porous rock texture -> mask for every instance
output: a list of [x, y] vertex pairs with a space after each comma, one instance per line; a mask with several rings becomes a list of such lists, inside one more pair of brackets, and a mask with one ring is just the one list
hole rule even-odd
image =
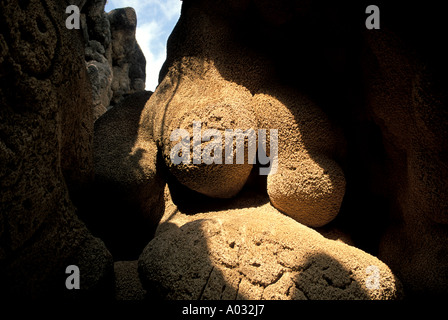
[[[185, 128], [193, 138], [193, 121], [202, 122], [202, 134], [208, 129], [217, 129], [223, 138], [226, 129], [255, 129], [278, 130], [278, 171], [268, 178], [268, 191], [273, 205], [298, 221], [319, 228], [334, 219], [338, 212], [345, 192], [345, 179], [342, 170], [334, 160], [339, 139], [326, 116], [310, 98], [300, 92], [278, 84], [272, 61], [249, 46], [235, 35], [235, 29], [245, 18], [248, 2], [237, 5], [233, 2], [220, 3], [201, 1], [189, 1], [184, 3], [182, 15], [169, 40], [167, 59], [161, 73], [161, 83], [149, 101], [142, 117], [141, 135], [156, 141], [171, 172], [179, 181], [191, 189], [209, 196], [219, 198], [229, 198], [234, 196], [243, 188], [253, 167], [247, 160], [244, 164], [218, 164], [208, 165], [195, 163], [176, 165], [172, 163], [171, 152], [180, 139], [170, 139], [174, 130]], [[190, 145], [190, 157], [193, 158], [196, 146], [194, 141]], [[203, 149], [207, 147], [208, 142], [200, 142]], [[248, 141], [245, 145], [245, 155], [249, 149]], [[254, 30], [243, 29], [243, 34]]]
[[[401, 284], [383, 262], [359, 249], [337, 241], [327, 239], [317, 232], [282, 214], [270, 205], [266, 198], [248, 191], [236, 198], [225, 208], [215, 204], [209, 212], [198, 212], [194, 215], [186, 215], [172, 204], [167, 194], [167, 210], [155, 237], [145, 249], [139, 259], [139, 272], [144, 285], [153, 298], [172, 299], [202, 299], [206, 300], [261, 299], [303, 300], [348, 299], [396, 299], [402, 296]], [[372, 277], [373, 269], [378, 274], [377, 283]]]
[[133, 261], [117, 261], [114, 263], [115, 283], [115, 299], [119, 301], [140, 301], [145, 299], [146, 294], [146, 290], [142, 286], [137, 269], [138, 265], [137, 259]]
[[135, 10], [129, 7], [112, 10], [109, 14], [104, 11], [106, 0], [89, 0], [78, 5], [81, 11], [81, 28], [83, 32], [85, 44], [85, 59], [88, 72], [93, 87], [94, 115], [94, 121], [111, 107], [119, 103], [125, 96], [145, 89], [146, 68], [146, 60], [136, 40], [135, 35], [137, 23], [137, 16]]
[[286, 213], [303, 224], [314, 227], [321, 227], [335, 218], [339, 211], [345, 191], [345, 178], [341, 168], [332, 158], [336, 153], [338, 144], [337, 140], [324, 113], [307, 97], [293, 90], [284, 89], [280, 87], [255, 95], [254, 99], [255, 111], [259, 120], [260, 127], [271, 129], [279, 128], [278, 152], [279, 166], [277, 173], [269, 175], [267, 181], [267, 188], [272, 204], [278, 209]]
[[83, 33], [85, 44], [85, 55], [86, 65], [91, 83], [92, 87], [93, 109], [93, 116], [94, 120], [107, 111], [111, 101], [113, 94], [111, 86], [113, 78], [111, 40], [111, 36], [110, 23], [104, 10], [106, 1], [102, 0], [86, 1], [79, 7], [81, 11], [81, 29]]
[[[83, 57], [83, 47], [80, 32], [70, 32], [61, 21], [65, 21], [65, 7], [63, 2], [30, 0], [26, 1], [2, 1], [0, 5], [0, 84], [0, 190], [0, 293], [2, 299], [18, 297], [33, 298], [79, 298], [96, 295], [101, 296], [112, 282], [113, 271], [112, 257], [102, 241], [93, 237], [84, 224], [77, 218], [76, 209], [69, 198], [69, 189], [74, 190], [91, 181], [93, 174], [92, 140], [93, 134], [91, 91]], [[72, 291], [65, 289], [66, 268], [70, 265], [78, 265], [81, 275], [81, 290]]]
[[[207, 91], [206, 83], [237, 88], [234, 92], [222, 91], [221, 100], [228, 94], [249, 92], [245, 110], [255, 115], [257, 128], [279, 128], [279, 166], [277, 174], [268, 177], [267, 191], [273, 206], [311, 227], [327, 223], [339, 212], [333, 222], [345, 228], [358, 246], [377, 255], [395, 271], [411, 297], [446, 296], [448, 287], [447, 250], [447, 182], [448, 118], [446, 110], [447, 65], [442, 41], [444, 28], [440, 5], [433, 0], [420, 6], [403, 1], [377, 1], [381, 14], [381, 30], [367, 30], [365, 25], [367, 1], [350, 2], [312, 1], [219, 1], [186, 0], [183, 4], [182, 16], [169, 40], [167, 60], [160, 74], [160, 85], [148, 103], [151, 108], [144, 112], [141, 135], [155, 138], [169, 166], [170, 132], [177, 127], [183, 111], [171, 111], [176, 107], [181, 110], [186, 96], [200, 102], [221, 94], [219, 90]], [[192, 168], [185, 166], [170, 170], [178, 177]], [[216, 184], [222, 181], [213, 178], [210, 188], [216, 195]], [[196, 166], [202, 180], [203, 173], [212, 169]], [[192, 189], [199, 190], [192, 182], [178, 179]], [[240, 174], [237, 183], [242, 185], [247, 176]], [[205, 88], [204, 95], [199, 93], [195, 82]], [[346, 144], [337, 136], [340, 131], [344, 134]], [[286, 133], [289, 142], [285, 144], [280, 141]], [[204, 104], [198, 103], [197, 109], [208, 110]], [[282, 164], [284, 154], [288, 155], [287, 166]], [[183, 98], [177, 101], [177, 91]]]
[[125, 95], [144, 90], [145, 88], [145, 80], [146, 74], [145, 70], [146, 64], [146, 60], [136, 39], [137, 16], [134, 8], [126, 7], [128, 8], [116, 9], [108, 13], [108, 18], [110, 23], [111, 29], [112, 64], [113, 68], [113, 76], [112, 87], [113, 95], [111, 103], [115, 106]]
[[[242, 189], [252, 169], [252, 164], [236, 164], [235, 156], [231, 165], [226, 164], [223, 158], [225, 150], [223, 146], [220, 158], [223, 164], [205, 165], [198, 165], [193, 163], [194, 152], [192, 147], [189, 159], [191, 164], [173, 164], [171, 157], [171, 150], [179, 143], [178, 139], [170, 141], [171, 133], [176, 129], [183, 129], [188, 131], [189, 137], [193, 138], [193, 121], [200, 121], [202, 126], [202, 134], [208, 129], [216, 129], [221, 133], [222, 145], [225, 146], [225, 129], [248, 129], [256, 127], [255, 116], [246, 108], [250, 103], [251, 95], [247, 90], [221, 79], [213, 66], [193, 58], [186, 58], [185, 64], [179, 63], [178, 68], [183, 70], [181, 75], [174, 71], [160, 85], [153, 99], [150, 99], [143, 113], [140, 128], [142, 139], [150, 140], [154, 139], [160, 148], [166, 165], [178, 180], [193, 190], [197, 191], [212, 197], [225, 198], [233, 197]], [[208, 143], [202, 143], [201, 147], [205, 147]], [[244, 149], [247, 155], [247, 143]]]
[[[445, 58], [446, 50], [439, 41], [442, 17], [438, 10], [438, 4], [430, 3], [423, 9], [419, 6], [413, 5], [408, 7], [402, 25], [388, 21], [389, 28], [380, 33], [365, 33], [365, 53], [363, 61], [363, 73], [367, 88], [367, 103], [377, 124], [381, 127], [385, 152], [389, 160], [386, 167], [390, 174], [387, 178], [391, 201], [391, 205], [389, 222], [381, 238], [379, 248], [379, 256], [395, 270], [413, 296], [421, 298], [439, 298], [448, 296], [448, 165], [448, 117], [447, 106], [448, 102], [446, 73], [448, 69], [448, 64]], [[384, 8], [396, 14], [400, 9], [394, 6]], [[418, 19], [419, 23], [413, 24], [414, 19]]]
[[141, 111], [152, 92], [141, 91], [126, 97], [117, 105], [102, 116], [95, 122], [94, 141], [94, 182], [90, 187], [93, 192], [86, 192], [85, 206], [82, 215], [89, 227], [104, 240], [114, 256], [114, 260], [137, 258], [143, 248], [152, 237], [164, 211], [164, 202], [163, 193], [165, 182], [162, 178], [161, 171], [157, 169], [157, 147], [153, 141], [144, 141], [138, 138], [137, 134]]
[[[136, 14], [128, 8], [106, 15], [103, 0], [56, 1], [52, 0], [4, 0], [0, 4], [0, 298], [87, 298], [114, 297], [119, 300], [155, 298], [176, 299], [393, 299], [403, 297], [431, 299], [448, 296], [448, 241], [447, 216], [448, 164], [447, 63], [443, 39], [444, 9], [430, 0], [419, 6], [402, 0], [375, 2], [381, 10], [381, 30], [366, 30], [365, 23], [367, 2], [226, 0], [220, 1], [184, 0], [181, 19], [169, 40], [167, 60], [160, 74], [161, 83], [146, 105], [150, 93], [143, 91], [121, 100], [133, 90], [142, 91], [142, 53], [132, 45]], [[194, 121], [201, 121], [202, 129], [215, 129], [224, 137], [225, 129], [279, 129], [278, 167], [275, 175], [259, 177], [260, 164], [224, 165], [187, 164], [174, 166], [169, 157], [180, 139], [169, 140], [174, 129], [185, 128], [191, 138]], [[81, 8], [82, 31], [65, 29], [65, 7], [74, 3]], [[81, 290], [67, 290], [64, 285], [67, 265], [80, 266]], [[162, 213], [166, 212], [152, 242], [153, 233]], [[118, 105], [105, 114], [111, 100]], [[166, 181], [170, 191], [162, 192]], [[206, 140], [201, 147], [213, 145]]]

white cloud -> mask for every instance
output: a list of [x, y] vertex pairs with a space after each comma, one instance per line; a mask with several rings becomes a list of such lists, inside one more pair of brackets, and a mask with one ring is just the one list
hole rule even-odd
[[148, 2], [157, 2], [164, 13], [165, 17], [169, 20], [171, 20], [178, 17], [180, 12], [181, 5], [181, 1], [179, 0], [168, 0], [161, 2], [163, 1], [161, 1], [153, 0]]
[[179, 17], [182, 3], [180, 0], [109, 0], [106, 6], [106, 11], [112, 10], [116, 8], [133, 7], [137, 14], [137, 23], [136, 38], [145, 56], [147, 64], [146, 67], [146, 89], [154, 91], [158, 83], [158, 77], [160, 69], [166, 58], [166, 42]]

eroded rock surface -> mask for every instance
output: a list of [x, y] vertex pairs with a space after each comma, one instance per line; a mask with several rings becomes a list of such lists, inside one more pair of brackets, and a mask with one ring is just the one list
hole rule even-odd
[[139, 275], [137, 270], [138, 264], [136, 260], [132, 261], [118, 261], [114, 263], [115, 281], [115, 299], [119, 301], [137, 301], [144, 300], [147, 291], [143, 288], [139, 278]]
[[[54, 1], [50, 0], [1, 1], [0, 8], [0, 298], [93, 298], [114, 296], [114, 270], [116, 300], [152, 298], [179, 299], [396, 299], [404, 296], [400, 280], [408, 297], [432, 297], [447, 296], [447, 156], [448, 136], [446, 56], [440, 34], [443, 11], [435, 5], [417, 6], [401, 1], [378, 3], [383, 13], [380, 30], [365, 30], [365, 5], [325, 1], [228, 1], [184, 0], [183, 14], [169, 41], [167, 60], [160, 74], [160, 85], [152, 96], [144, 90], [144, 58], [135, 41], [136, 13], [130, 8], [104, 13], [105, 0]], [[238, 165], [172, 164], [170, 155], [177, 142], [169, 139], [174, 129], [185, 129], [192, 137], [194, 121], [202, 121], [202, 130], [215, 129], [224, 137], [225, 129], [278, 129], [278, 172], [264, 179], [258, 175], [259, 163]], [[80, 6], [82, 30], [68, 30], [64, 27], [65, 7], [70, 3]], [[66, 266], [78, 265], [81, 273], [81, 291], [65, 290]], [[169, 185], [171, 194], [162, 192], [166, 181]], [[247, 192], [248, 184], [257, 190]], [[211, 146], [206, 140], [200, 146]]]
[[[254, 130], [258, 133], [258, 129], [278, 130], [278, 169], [271, 160], [273, 174], [269, 176], [267, 188], [273, 205], [298, 221], [311, 226], [320, 227], [334, 219], [339, 211], [345, 191], [345, 180], [344, 173], [335, 159], [341, 138], [335, 133], [329, 120], [316, 103], [301, 91], [281, 83], [275, 71], [275, 63], [248, 43], [252, 32], [256, 37], [256, 31], [249, 29], [244, 22], [246, 3], [239, 7], [229, 3], [229, 7], [198, 1], [185, 2], [182, 15], [168, 42], [168, 57], [161, 73], [161, 83], [147, 104], [142, 117], [140, 135], [149, 140], [154, 138], [162, 152], [166, 165], [175, 177], [188, 188], [214, 198], [231, 198], [241, 191], [248, 179], [253, 165], [246, 160], [243, 164], [236, 164], [235, 154], [232, 164], [216, 164], [194, 163], [195, 146], [191, 143], [190, 164], [173, 164], [171, 152], [180, 141], [180, 137], [171, 138], [173, 131], [181, 129], [188, 131], [189, 137], [193, 137], [195, 120], [202, 123], [202, 136], [207, 129], [217, 130], [224, 138], [226, 129]], [[234, 30], [240, 27], [247, 39], [235, 36]], [[219, 159], [224, 159], [226, 141], [222, 138], [222, 158], [218, 154]], [[248, 153], [250, 141], [245, 143], [243, 152]], [[203, 149], [207, 148], [208, 140], [199, 143]], [[273, 150], [269, 143], [264, 147], [268, 150]]]
[[136, 40], [135, 33], [137, 25], [137, 15], [134, 9], [129, 7], [112, 10], [109, 14], [104, 11], [106, 0], [88, 1], [81, 8], [81, 21], [85, 44], [85, 57], [87, 69], [93, 90], [94, 114], [95, 121], [111, 107], [119, 103], [126, 95], [145, 90], [146, 66], [146, 60]]
[[[65, 21], [65, 8], [60, 2], [31, 0], [27, 1], [3, 1], [0, 5], [1, 26], [0, 33], [0, 106], [0, 254], [0, 295], [7, 298], [21, 297], [32, 298], [77, 298], [107, 292], [107, 286], [112, 283], [112, 257], [101, 240], [94, 238], [77, 216], [68, 192], [78, 190], [93, 178], [93, 159], [92, 148], [93, 128], [91, 90], [84, 63], [82, 42], [79, 32], [70, 32], [59, 21]], [[77, 265], [84, 276], [81, 282], [82, 290], [75, 292], [65, 289], [66, 267], [73, 264]]]
[[157, 148], [154, 141], [142, 141], [137, 135], [140, 116], [142, 110], [152, 92], [142, 91], [128, 96], [118, 105], [107, 112], [95, 122], [94, 153], [94, 166], [95, 170], [94, 181], [90, 187], [92, 192], [86, 192], [82, 215], [85, 220], [94, 231], [98, 233], [110, 248], [116, 259], [136, 259], [146, 244], [153, 236], [164, 210], [163, 192], [165, 183], [163, 179], [161, 170], [157, 168]]
[[[234, 202], [231, 209], [213, 211], [187, 216], [170, 204], [156, 235], [145, 249], [139, 259], [139, 270], [143, 283], [149, 291], [164, 299], [212, 299], [216, 300], [249, 299], [311, 299], [396, 299], [402, 296], [401, 284], [386, 265], [378, 259], [356, 248], [343, 243], [327, 239], [317, 232], [280, 213], [261, 197], [253, 194], [246, 194]], [[377, 272], [378, 278], [372, 281], [373, 272]], [[249, 201], [252, 205], [246, 207]]]
[[[448, 274], [447, 269], [447, 174], [448, 118], [446, 110], [447, 64], [445, 49], [442, 44], [443, 31], [441, 8], [435, 1], [421, 6], [400, 1], [376, 3], [381, 9], [381, 30], [366, 30], [365, 25], [365, 9], [370, 3], [363, 1], [338, 3], [327, 1], [220, 1], [191, 0], [184, 2], [182, 16], [169, 41], [167, 60], [160, 74], [160, 86], [148, 103], [148, 111], [144, 112], [141, 135], [156, 140], [173, 175], [191, 189], [210, 195], [236, 194], [249, 176], [240, 171], [237, 177], [232, 176], [231, 169], [220, 168], [218, 178], [212, 175], [212, 170], [205, 165], [173, 167], [169, 162], [170, 132], [179, 127], [189, 110], [201, 110], [196, 119], [215, 125], [204, 113], [219, 107], [219, 96], [224, 102], [227, 95], [233, 95], [239, 107], [256, 117], [256, 128], [279, 129], [279, 162], [278, 173], [267, 178], [267, 190], [273, 206], [300, 222], [315, 228], [333, 222], [344, 226], [349, 231], [357, 245], [377, 255], [394, 270], [410, 293], [418, 297], [447, 295]], [[230, 193], [227, 181], [234, 181], [235, 188]], [[182, 109], [186, 100], [189, 105], [188, 111]], [[342, 131], [346, 142], [337, 134]], [[234, 117], [230, 110], [225, 116]], [[197, 186], [193, 177], [201, 181]]]

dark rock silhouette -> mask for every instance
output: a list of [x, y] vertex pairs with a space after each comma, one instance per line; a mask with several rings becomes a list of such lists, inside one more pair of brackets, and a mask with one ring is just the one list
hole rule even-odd
[[[0, 294], [5, 298], [78, 298], [99, 296], [107, 297], [113, 277], [113, 258], [101, 240], [94, 238], [77, 216], [67, 186], [73, 191], [78, 191], [93, 178], [93, 158], [92, 149], [93, 127], [91, 89], [83, 57], [83, 45], [80, 33], [68, 31], [60, 21], [65, 21], [65, 7], [57, 1], [5, 1], [0, 4], [1, 25], [0, 40], [2, 49], [0, 57], [0, 148], [1, 178], [0, 213]], [[65, 288], [66, 268], [70, 265], [78, 265], [81, 275], [81, 290], [70, 291]]]
[[162, 176], [162, 171], [158, 169], [157, 147], [154, 141], [143, 141], [138, 138], [138, 125], [142, 109], [152, 92], [142, 91], [125, 97], [117, 106], [107, 112], [95, 122], [94, 153], [94, 162], [95, 174], [93, 183], [89, 187], [82, 200], [82, 208], [81, 216], [95, 234], [103, 239], [113, 255], [115, 260], [128, 260], [137, 259], [143, 248], [152, 238], [164, 211], [164, 190], [165, 182]]

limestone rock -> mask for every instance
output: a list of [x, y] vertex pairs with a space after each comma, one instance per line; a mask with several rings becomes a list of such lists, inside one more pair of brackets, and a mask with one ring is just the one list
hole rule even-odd
[[157, 171], [157, 148], [154, 142], [143, 142], [138, 139], [137, 132], [141, 111], [152, 92], [142, 91], [129, 96], [97, 120], [95, 124], [94, 150], [95, 180], [92, 186], [91, 200], [86, 202], [83, 217], [92, 229], [99, 234], [111, 251], [115, 259], [127, 259], [136, 258], [147, 243], [152, 237], [160, 219], [163, 214], [164, 205], [163, 198], [164, 182], [161, 177], [161, 173]]
[[[398, 274], [409, 291], [417, 297], [447, 296], [448, 274], [446, 252], [448, 252], [447, 200], [448, 196], [448, 172], [446, 151], [448, 146], [448, 115], [446, 111], [447, 95], [441, 88], [446, 87], [446, 79], [442, 75], [448, 68], [443, 58], [427, 60], [422, 59], [427, 51], [434, 52], [426, 44], [419, 46], [407, 43], [392, 30], [378, 35], [366, 35], [365, 78], [369, 86], [367, 106], [375, 116], [375, 120], [381, 128], [388, 162], [388, 170], [393, 173], [388, 179], [388, 185], [392, 187], [390, 193], [391, 201], [395, 209], [391, 214], [391, 218], [395, 223], [388, 226], [381, 239], [379, 254]], [[435, 73], [430, 73], [431, 66], [441, 72], [438, 78]], [[420, 12], [417, 6], [412, 9]], [[432, 24], [426, 25], [427, 31]], [[420, 54], [410, 54], [415, 51]]]
[[[269, 176], [267, 188], [273, 205], [298, 221], [317, 228], [331, 222], [338, 214], [345, 192], [345, 179], [343, 171], [335, 160], [341, 139], [334, 131], [331, 123], [317, 103], [294, 87], [282, 85], [275, 72], [275, 63], [268, 58], [265, 53], [255, 49], [234, 34], [234, 27], [241, 24], [242, 34], [249, 43], [258, 30], [253, 30], [241, 21], [245, 15], [244, 4], [240, 7], [233, 4], [228, 6], [204, 1], [184, 4], [181, 17], [168, 42], [168, 56], [160, 75], [162, 81], [147, 105], [148, 111], [143, 112], [141, 135], [149, 139], [155, 139], [161, 149], [170, 172], [182, 183], [193, 190], [212, 197], [222, 198], [235, 196], [247, 182], [252, 166], [246, 160], [244, 165], [194, 164], [173, 165], [169, 155], [179, 141], [170, 141], [170, 136], [175, 129], [186, 129], [192, 137], [193, 121], [201, 121], [206, 129], [217, 129], [223, 132], [227, 129], [253, 129], [278, 130], [278, 171]], [[200, 147], [205, 148], [209, 142], [202, 142]]]
[[129, 69], [129, 76], [130, 82], [131, 92], [145, 91], [146, 73], [146, 59], [137, 41], [133, 53], [131, 56], [129, 64], [130, 64]]
[[108, 18], [110, 23], [112, 38], [111, 42], [112, 54], [112, 64], [114, 77], [112, 83], [113, 96], [112, 99], [112, 104], [116, 104], [127, 94], [131, 94], [140, 90], [144, 90], [146, 60], [135, 38], [135, 34], [137, 23], [137, 16], [133, 8], [128, 7], [121, 9], [116, 9], [108, 13]]
[[115, 279], [115, 299], [119, 301], [137, 301], [144, 300], [146, 294], [146, 290], [144, 290], [140, 281], [139, 276], [137, 269], [138, 265], [137, 259], [133, 261], [118, 261], [114, 263]]
[[325, 115], [313, 102], [303, 94], [284, 88], [270, 88], [267, 92], [263, 92], [256, 95], [254, 105], [255, 112], [262, 128], [279, 129], [278, 154], [278, 173], [268, 176], [267, 190], [273, 205], [279, 210], [287, 214], [303, 224], [314, 227], [320, 227], [332, 221], [338, 213], [345, 193], [345, 178], [342, 170], [332, 157], [336, 154], [338, 141], [329, 121]]
[[[140, 135], [142, 139], [155, 140], [162, 151], [166, 166], [179, 181], [193, 190], [212, 197], [221, 198], [228, 198], [237, 194], [245, 184], [253, 166], [247, 162], [247, 140], [243, 147], [246, 156], [244, 164], [236, 164], [236, 154], [233, 155], [232, 164], [225, 164], [225, 129], [239, 129], [244, 130], [256, 128], [256, 118], [248, 109], [251, 97], [250, 92], [244, 88], [228, 82], [220, 77], [213, 66], [192, 58], [185, 60], [179, 67], [182, 71], [181, 75], [174, 70], [165, 78], [152, 98], [148, 101], [142, 117]], [[217, 156], [223, 164], [204, 165], [203, 160], [201, 165], [194, 164], [194, 156], [200, 159], [201, 155], [195, 152], [191, 141], [188, 147], [190, 153], [189, 160], [190, 164], [174, 164], [171, 157], [171, 152], [181, 139], [170, 141], [172, 132], [177, 129], [187, 130], [192, 141], [193, 135], [193, 125], [195, 121], [200, 123], [202, 136], [208, 128], [217, 130], [221, 136], [222, 151]], [[201, 142], [202, 150], [207, 146], [208, 142]], [[236, 150], [235, 141], [230, 146]], [[162, 108], [157, 106], [167, 106]]]
[[[65, 21], [65, 7], [60, 2], [31, 0], [27, 1], [5, 1], [0, 4], [1, 27], [0, 32], [0, 138], [0, 213], [0, 289], [2, 297], [12, 298], [17, 297], [36, 298], [85, 297], [91, 292], [101, 293], [112, 281], [112, 258], [103, 242], [93, 237], [76, 215], [76, 210], [69, 197], [91, 181], [93, 173], [92, 138], [93, 130], [91, 91], [83, 57], [83, 47], [80, 33], [70, 31], [55, 21]], [[83, 289], [76, 293], [65, 290], [65, 267], [76, 263], [84, 275], [82, 282]]]
[[107, 111], [113, 94], [111, 87], [113, 77], [110, 42], [111, 42], [111, 35], [110, 24], [107, 15], [104, 11], [106, 0], [100, 0], [98, 1], [89, 1], [82, 10], [81, 18], [81, 22], [85, 43], [85, 55], [86, 65], [92, 86], [94, 107], [93, 111], [94, 115], [94, 121]]
[[139, 259], [139, 270], [145, 289], [162, 299], [202, 299], [206, 300], [261, 299], [303, 300], [340, 299], [396, 299], [402, 297], [401, 285], [390, 269], [381, 261], [361, 250], [343, 243], [327, 239], [315, 231], [280, 213], [268, 203], [262, 203], [256, 196], [250, 200], [253, 206], [247, 207], [238, 205], [233, 209], [200, 213], [193, 216], [170, 210], [166, 212], [156, 237], [146, 247]]
[[137, 17], [135, 11], [131, 8], [117, 9], [108, 13], [104, 11], [106, 0], [101, 0], [87, 2], [83, 7], [81, 17], [83, 33], [85, 41], [85, 59], [93, 90], [94, 112], [94, 120], [96, 120], [112, 106], [118, 103], [126, 95], [145, 90], [146, 66], [146, 60], [135, 38], [135, 31], [137, 23]]
[[109, 106], [112, 95], [111, 82], [112, 84], [113, 75], [112, 70], [107, 61], [102, 61], [91, 60], [87, 62], [87, 68], [90, 80], [92, 85], [93, 95], [93, 100], [95, 104], [93, 113], [94, 120], [96, 120], [107, 111], [107, 107]]
[[[67, 204], [68, 200], [64, 199], [60, 203], [61, 208], [68, 207], [72, 210], [61, 210], [48, 216], [41, 226], [41, 232], [36, 232], [33, 239], [15, 251], [16, 257], [12, 258], [8, 254], [2, 262], [0, 282], [1, 283], [0, 296], [6, 299], [15, 299], [19, 298], [34, 299], [50, 298], [57, 300], [105, 300], [113, 298], [113, 258], [101, 240], [92, 236], [83, 223], [76, 218], [73, 208]], [[78, 266], [80, 273], [80, 290], [66, 290], [65, 283], [67, 277], [66, 268], [71, 265]]]
[[91, 1], [87, 1], [82, 11], [86, 16], [87, 27], [88, 25], [87, 31], [89, 38], [84, 40], [95, 40], [102, 44], [106, 48], [108, 48], [111, 40], [111, 36], [110, 25], [107, 15], [104, 10], [105, 8], [106, 0], [95, 0]]

